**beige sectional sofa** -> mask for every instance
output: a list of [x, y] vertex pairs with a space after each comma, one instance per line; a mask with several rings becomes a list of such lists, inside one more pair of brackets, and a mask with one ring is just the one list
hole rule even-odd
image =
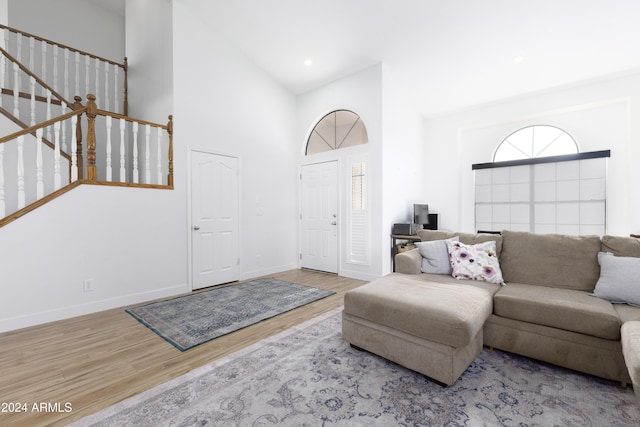
[[[424, 260], [419, 248], [396, 255], [396, 272], [346, 293], [343, 315], [343, 335], [348, 342], [427, 375], [445, 384], [452, 384], [478, 354], [483, 345], [519, 354], [597, 376], [626, 383], [630, 381], [630, 370], [640, 376], [640, 356], [628, 343], [623, 355], [623, 341], [630, 341], [639, 349], [638, 336], [621, 338], [621, 326], [627, 322], [640, 321], [640, 308], [627, 304], [614, 303], [592, 295], [597, 284], [600, 295], [610, 285], [611, 277], [602, 278], [598, 253], [610, 253], [617, 257], [640, 257], [640, 239], [611, 236], [574, 236], [505, 231], [500, 234], [475, 234], [420, 230], [419, 237], [424, 241], [440, 241], [453, 238], [468, 246], [492, 240], [505, 285], [476, 280], [456, 280], [451, 275], [423, 273], [421, 266]], [[637, 283], [638, 277], [629, 280]]]

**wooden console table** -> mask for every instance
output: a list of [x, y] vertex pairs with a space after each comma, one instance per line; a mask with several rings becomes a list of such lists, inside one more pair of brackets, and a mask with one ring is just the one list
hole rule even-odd
[[395, 256], [398, 252], [397, 251], [397, 247], [398, 241], [416, 242], [422, 240], [416, 235], [407, 235], [391, 234], [391, 248], [392, 268], [392, 272], [395, 272]]

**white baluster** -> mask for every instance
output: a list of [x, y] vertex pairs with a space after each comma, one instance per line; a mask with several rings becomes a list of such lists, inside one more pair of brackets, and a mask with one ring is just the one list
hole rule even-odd
[[18, 62], [23, 62], [22, 59], [22, 34], [20, 33], [16, 33], [16, 49], [17, 47], [16, 57], [15, 57]]
[[126, 182], [125, 156], [125, 130], [126, 122], [124, 119], [120, 119], [120, 182]]
[[71, 182], [74, 182], [78, 180], [78, 164], [77, 141], [77, 136], [76, 131], [78, 118], [75, 114], [71, 119], [72, 144], [71, 151]]
[[17, 139], [18, 158], [17, 171], [17, 178], [18, 200], [18, 209], [24, 208], [26, 204], [26, 200], [24, 186], [24, 135], [20, 135]]
[[105, 95], [104, 97], [105, 101], [104, 108], [106, 111], [110, 111], [110, 107], [109, 96], [110, 98], [109, 89], [109, 68], [108, 66], [109, 64], [105, 62], [105, 84], [104, 91]]
[[4, 156], [5, 144], [0, 142], [0, 218], [4, 218], [6, 215], [5, 193], [4, 184], [5, 186], [4, 169]]
[[[5, 76], [6, 68], [6, 58], [4, 54], [0, 54], [0, 88], [5, 88], [6, 74]], [[2, 107], [3, 106], [1, 93], [0, 96], [0, 107]]]
[[[47, 75], [46, 58], [47, 46], [47, 42], [43, 41], [41, 41], [41, 62], [42, 60], [41, 69], [42, 69], [41, 73], [41, 77], [42, 81], [47, 82]], [[46, 97], [46, 92], [47, 90], [44, 86], [42, 89], [42, 95]]]
[[138, 157], [138, 122], [133, 122], [133, 179], [133, 183], [139, 183]]
[[[46, 119], [47, 121], [51, 119], [51, 104], [52, 92], [48, 89], [47, 88], [46, 97]], [[50, 142], [52, 140], [51, 135], [51, 128], [49, 125], [47, 128], [47, 138]]]
[[74, 96], [79, 96], [80, 94], [79, 84], [80, 76], [80, 53], [76, 51], [75, 54], [75, 89]]
[[65, 99], [69, 99], [69, 50], [70, 49], [64, 48], [64, 95], [63, 95]]
[[[63, 152], [67, 153], [68, 151], [67, 141], [66, 136], [67, 121], [65, 119], [65, 121], [61, 123], [61, 137], [62, 143], [61, 148]], [[63, 100], [61, 103], [61, 115], [66, 114], [67, 110], [67, 105]]]
[[119, 69], [118, 65], [114, 64], [114, 111], [117, 112], [123, 112], [120, 108], [118, 98], [119, 86], [118, 82], [119, 78]]
[[54, 44], [53, 47], [53, 90], [59, 93], [58, 78], [58, 45]]
[[57, 190], [61, 188], [61, 183], [60, 154], [60, 121], [56, 121], [54, 125], [55, 140], [54, 149], [54, 189]]
[[106, 180], [111, 183], [112, 180], [112, 143], [111, 138], [112, 120], [112, 116], [106, 116], [106, 130], [107, 134], [106, 153]]
[[146, 139], [145, 146], [145, 184], [151, 184], [151, 175], [150, 152], [150, 142], [151, 126], [146, 124], [146, 130], [145, 135]]
[[44, 182], [42, 149], [43, 141], [42, 143], [43, 128], [36, 129], [36, 152], [37, 150], [36, 159], [36, 187], [37, 199], [43, 198], [44, 194]]
[[19, 68], [17, 63], [13, 63], [14, 77], [14, 89], [13, 93], [14, 99], [14, 104], [13, 115], [17, 118], [19, 118], [19, 95], [20, 91], [19, 72]]
[[30, 93], [31, 97], [30, 102], [30, 126], [34, 126], [36, 122], [36, 114], [35, 107], [36, 109], [35, 94], [35, 86], [36, 82], [35, 77], [31, 76], [30, 79]]
[[100, 89], [99, 88], [99, 72], [100, 62], [98, 58], [96, 57], [94, 62], [95, 68], [95, 94], [98, 99], [100, 95], [99, 93]]
[[156, 166], [157, 170], [157, 184], [162, 185], [162, 152], [161, 148], [162, 144], [162, 128], [156, 126], [157, 134], [157, 162]]
[[32, 35], [29, 39], [29, 69], [33, 71], [34, 69], [35, 71], [34, 58], [35, 39]]
[[90, 84], [89, 72], [90, 60], [90, 56], [86, 55], [85, 56], [85, 95], [91, 93]]

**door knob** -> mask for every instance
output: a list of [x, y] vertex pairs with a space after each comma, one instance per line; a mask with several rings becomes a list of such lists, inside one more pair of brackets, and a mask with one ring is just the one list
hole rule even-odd
[[193, 230], [197, 230], [196, 231], [200, 229], [200, 227], [199, 226], [195, 226], [194, 225]]
[[336, 221], [332, 221], [331, 224], [331, 225], [335, 225], [338, 223]]

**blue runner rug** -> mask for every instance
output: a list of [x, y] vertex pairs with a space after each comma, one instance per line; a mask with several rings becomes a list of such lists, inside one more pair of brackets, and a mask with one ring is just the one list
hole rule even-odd
[[334, 292], [271, 278], [263, 278], [246, 282], [224, 286], [201, 292], [144, 305], [124, 310], [177, 348], [182, 351], [259, 322], [334, 294]]

